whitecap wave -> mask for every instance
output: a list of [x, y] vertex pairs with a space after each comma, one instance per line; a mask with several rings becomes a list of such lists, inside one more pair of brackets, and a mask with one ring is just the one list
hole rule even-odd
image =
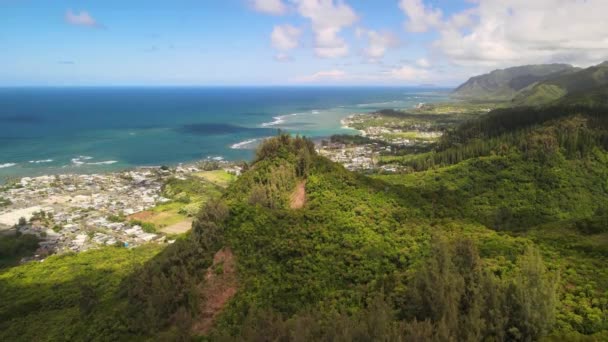
[[262, 123], [261, 126], [264, 127], [274, 126], [279, 125], [283, 123], [285, 123], [286, 118], [299, 115], [301, 113], [294, 113], [290, 114], [278, 116], [273, 117], [274, 121], [270, 122]]
[[275, 120], [271, 122], [262, 123], [261, 125], [262, 127], [266, 127], [273, 126], [281, 124], [285, 122], [285, 116], [277, 116], [272, 118]]
[[233, 149], [246, 149], [247, 146], [252, 144], [256, 142], [259, 139], [249, 139], [231, 145], [230, 148]]
[[108, 165], [117, 163], [119, 161], [112, 160], [108, 160], [110, 161], [93, 162], [87, 163], [84, 164], [89, 165]]
[[33, 160], [29, 161], [29, 163], [36, 164], [45, 163], [49, 163], [55, 161], [52, 159], [45, 159], [43, 160]]
[[86, 156], [78, 156], [80, 157], [72, 158], [71, 160], [72, 164], [77, 165], [82, 165], [86, 163], [84, 161]]
[[93, 157], [87, 156], [79, 156], [71, 159], [72, 164], [76, 166], [89, 165], [108, 165], [113, 164], [119, 162], [115, 160], [102, 161], [98, 162], [87, 162], [85, 161], [93, 159]]
[[0, 164], [0, 169], [5, 168], [12, 167], [18, 165], [15, 163], [2, 163], [4, 164]]

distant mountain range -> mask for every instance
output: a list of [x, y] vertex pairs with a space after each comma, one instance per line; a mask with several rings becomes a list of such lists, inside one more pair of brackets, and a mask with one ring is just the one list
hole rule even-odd
[[456, 98], [475, 101], [509, 101], [516, 105], [543, 105], [560, 99], [569, 94], [568, 102], [578, 98], [577, 94], [584, 94], [585, 97], [594, 96], [602, 102], [602, 94], [607, 94], [606, 90], [598, 89], [608, 85], [608, 61], [585, 69], [578, 68], [565, 64], [529, 65], [493, 71], [487, 74], [473, 77], [458, 87], [451, 95]]

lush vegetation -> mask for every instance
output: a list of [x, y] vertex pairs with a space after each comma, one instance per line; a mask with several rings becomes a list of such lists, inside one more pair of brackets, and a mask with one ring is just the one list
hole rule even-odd
[[596, 107], [558, 105], [544, 108], [523, 107], [495, 110], [486, 115], [467, 122], [444, 135], [434, 151], [422, 155], [405, 157], [401, 164], [409, 166], [417, 172], [438, 166], [453, 165], [465, 160], [477, 157], [515, 153], [520, 154], [532, 161], [543, 163], [549, 163], [563, 157], [570, 159], [590, 156], [596, 147], [608, 148], [608, 107]]
[[62, 340], [79, 341], [127, 339], [129, 335], [124, 313], [128, 307], [128, 300], [117, 295], [125, 278], [139, 265], [151, 258], [159, 252], [160, 246], [150, 245], [132, 249], [111, 247], [74, 254], [48, 257], [44, 262], [34, 262], [0, 271], [0, 341], [57, 341]]
[[0, 269], [17, 264], [21, 258], [33, 255], [39, 246], [39, 239], [35, 236], [27, 234], [13, 234], [0, 235]]
[[[545, 105], [561, 99], [569, 95], [580, 95], [594, 92], [595, 88], [608, 85], [608, 63], [601, 64], [584, 69], [580, 69], [567, 65], [559, 64], [524, 66], [517, 67], [501, 70], [496, 70], [488, 74], [473, 77], [456, 89], [453, 94], [455, 97], [476, 101], [504, 101], [519, 106], [532, 106]], [[605, 98], [600, 100], [605, 103]]]
[[[412, 173], [369, 177], [347, 171], [343, 167], [317, 155], [311, 140], [281, 134], [263, 143], [241, 177], [214, 198], [208, 199], [195, 216], [192, 232], [161, 250], [152, 246], [133, 249], [111, 247], [77, 255], [61, 256], [8, 269], [0, 274], [0, 340], [125, 340], [130, 339], [187, 340], [193, 335], [203, 340], [301, 341], [306, 340], [463, 341], [604, 340], [608, 339], [608, 240], [608, 112], [604, 107], [558, 104], [553, 107], [498, 109], [448, 132], [430, 153], [403, 157], [402, 163], [411, 167]], [[212, 174], [203, 174], [187, 180], [172, 180], [163, 190], [176, 203], [191, 203], [222, 181]], [[233, 253], [237, 285], [228, 290], [212, 279], [230, 271], [217, 261], [218, 250]], [[303, 206], [293, 206], [293, 199], [303, 187]], [[228, 293], [226, 300], [208, 305], [219, 294]], [[410, 114], [386, 113], [386, 117], [412, 118]]]
[[[182, 179], [174, 178], [169, 179], [163, 187], [162, 191], [162, 195], [170, 201], [160, 204], [149, 210], [134, 215], [129, 218], [132, 224], [137, 224], [143, 227], [146, 232], [156, 232], [163, 229], [192, 219], [201, 209], [206, 202], [221, 195], [223, 191], [236, 177], [223, 170], [214, 169], [200, 172], [187, 176]], [[205, 162], [198, 166], [202, 168], [208, 168], [217, 167], [216, 163], [209, 162]]]
[[195, 176], [217, 185], [224, 188], [231, 184], [235, 179], [236, 181], [236, 176], [227, 172], [223, 170], [212, 170], [208, 171], [205, 171], [194, 174]]
[[509, 101], [520, 93], [525, 91], [539, 83], [562, 75], [568, 75], [579, 70], [569, 65], [561, 64], [549, 64], [547, 65], [535, 65], [521, 66], [499, 70], [492, 71], [491, 73], [473, 77], [463, 84], [458, 87], [454, 92], [454, 97], [464, 98], [468, 100], [477, 100]]
[[569, 94], [583, 94], [591, 92], [596, 88], [608, 85], [608, 63], [602, 63], [602, 64], [574, 72], [563, 74], [559, 74], [532, 85], [528, 88], [524, 89], [513, 98], [513, 102], [518, 105], [540, 105], [549, 103], [553, 101], [558, 100]]

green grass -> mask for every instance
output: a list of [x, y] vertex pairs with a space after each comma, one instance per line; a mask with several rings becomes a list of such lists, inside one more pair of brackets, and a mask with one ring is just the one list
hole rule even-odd
[[412, 112], [419, 114], [437, 114], [441, 115], [450, 114], [484, 114], [493, 109], [506, 106], [501, 102], [483, 102], [479, 103], [467, 102], [449, 102], [447, 103], [440, 103], [426, 104], [420, 108], [414, 109]]
[[150, 217], [145, 219], [145, 221], [152, 223], [159, 227], [164, 227], [172, 225], [183, 221], [189, 218], [185, 215], [180, 213], [180, 210], [184, 207], [184, 203], [174, 202], [170, 202], [165, 204], [161, 204], [151, 209], [151, 212], [154, 214]]
[[199, 177], [207, 181], [217, 185], [224, 188], [231, 184], [235, 179], [236, 181], [236, 176], [227, 172], [223, 170], [216, 170], [212, 171], [207, 171], [199, 172], [192, 175]]
[[172, 201], [160, 204], [147, 211], [134, 215], [133, 219], [152, 224], [160, 229], [185, 221], [194, 216], [209, 199], [219, 197], [223, 191], [236, 177], [222, 170], [206, 171], [198, 173], [188, 177], [184, 180], [178, 179], [170, 179], [163, 188], [163, 195]]
[[435, 141], [439, 138], [437, 138], [426, 136], [422, 133], [418, 131], [405, 131], [407, 132], [402, 132], [386, 133], [381, 135], [386, 139], [407, 139], [412, 140], [431, 141]]

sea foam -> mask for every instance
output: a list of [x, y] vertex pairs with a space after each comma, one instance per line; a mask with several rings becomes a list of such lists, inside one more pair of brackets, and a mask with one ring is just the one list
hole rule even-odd
[[86, 163], [84, 164], [89, 165], [108, 165], [117, 163], [118, 161], [113, 160], [109, 160], [109, 161], [96, 162]]
[[281, 124], [285, 122], [285, 117], [287, 116], [277, 116], [272, 118], [275, 120], [271, 122], [262, 123], [261, 125], [262, 127], [266, 127], [273, 126]]
[[291, 114], [290, 114], [278, 116], [273, 117], [274, 121], [270, 122], [262, 123], [261, 126], [264, 127], [274, 126], [279, 125], [283, 123], [285, 123], [286, 118], [290, 117], [291, 116], [296, 116], [300, 114], [301, 113], [293, 113]]
[[29, 161], [29, 163], [36, 164], [44, 163], [48, 163], [53, 162], [53, 159], [46, 159], [44, 160], [33, 160]]
[[255, 138], [257, 139], [250, 139], [233, 144], [229, 147], [232, 149], [249, 149], [253, 148], [256, 142], [260, 140], [260, 138]]
[[0, 169], [5, 168], [12, 167], [18, 165], [15, 163], [2, 163], [4, 164], [0, 164]]
[[71, 159], [72, 164], [77, 165], [75, 166], [90, 165], [108, 165], [113, 164], [118, 162], [119, 161], [112, 160], [96, 162], [86, 162], [86, 160], [90, 160], [94, 158], [93, 157], [87, 156], [79, 156]]

